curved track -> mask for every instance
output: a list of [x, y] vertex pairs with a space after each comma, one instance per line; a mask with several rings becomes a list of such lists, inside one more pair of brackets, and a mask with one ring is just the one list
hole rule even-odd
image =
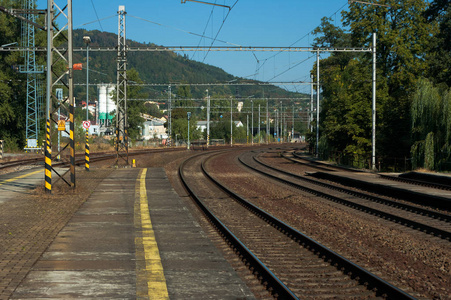
[[338, 186], [318, 180], [298, 175], [276, 168], [264, 163], [256, 158], [256, 153], [243, 155], [239, 159], [243, 164], [259, 173], [277, 180], [283, 183], [329, 200], [382, 218], [441, 238], [446, 240], [451, 241], [451, 216], [449, 215], [415, 206], [390, 200]]
[[180, 166], [179, 173], [185, 187], [211, 221], [226, 238], [254, 273], [258, 273], [259, 280], [277, 297], [283, 299], [340, 297], [344, 298], [363, 299], [374, 297], [378, 295], [394, 299], [411, 299], [412, 297], [349, 261], [265, 212], [260, 209], [242, 197], [233, 193], [208, 173], [208, 157], [213, 157], [213, 152], [206, 155], [199, 155], [187, 160]]
[[[409, 172], [411, 173], [402, 174], [398, 176], [383, 174], [378, 174], [378, 176], [387, 180], [388, 180], [406, 183], [413, 185], [427, 187], [444, 190], [451, 190], [451, 177], [442, 180], [438, 177], [427, 173], [423, 173]], [[347, 167], [343, 167], [338, 165], [330, 164], [314, 160], [315, 159], [308, 158], [300, 153], [293, 150], [289, 152], [292, 156], [286, 155], [284, 152], [283, 157], [290, 161], [314, 168], [314, 169], [332, 172], [337, 170], [341, 171], [364, 172], [359, 169], [354, 169]]]

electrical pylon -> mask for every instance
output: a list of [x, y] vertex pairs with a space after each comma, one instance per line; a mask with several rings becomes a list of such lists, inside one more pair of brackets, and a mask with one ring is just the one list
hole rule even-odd
[[[74, 126], [74, 113], [73, 80], [73, 46], [72, 37], [73, 33], [72, 18], [72, 0], [58, 1], [52, 0], [48, 0], [47, 17], [47, 83], [46, 106], [46, 134], [45, 157], [45, 191], [50, 193], [52, 188], [51, 179], [52, 171], [71, 187], [75, 188], [75, 159]], [[57, 158], [59, 154], [63, 161], [69, 158], [70, 172], [70, 181], [68, 181], [52, 167], [52, 160]], [[61, 147], [61, 152], [54, 151], [58, 153], [52, 156], [52, 140], [56, 140], [55, 124], [58, 126], [58, 130], [63, 131], [68, 135], [68, 143]], [[54, 87], [61, 84], [67, 96], [63, 96], [61, 101], [58, 101]], [[63, 120], [59, 120], [57, 112], [60, 107], [61, 115], [65, 115], [69, 122], [69, 133], [67, 130]], [[64, 50], [58, 50], [59, 43], [68, 45]], [[68, 148], [70, 152], [69, 155], [63, 155]], [[62, 24], [59, 29], [57, 24]], [[55, 139], [51, 138], [55, 135]]]
[[125, 6], [121, 5], [118, 10], [118, 37], [117, 60], [117, 100], [116, 104], [117, 108], [116, 115], [116, 165], [119, 165], [119, 157], [124, 160], [126, 165], [128, 165], [128, 138], [127, 107], [127, 76], [126, 72], [127, 68], [127, 57], [125, 15], [126, 15]]
[[[36, 58], [35, 51], [31, 50], [23, 51], [23, 55], [25, 59], [25, 63], [19, 67], [19, 72], [27, 74], [26, 112], [26, 145], [25, 150], [37, 150], [39, 146], [38, 138], [39, 128], [39, 110], [38, 99], [39, 95], [38, 88], [38, 74], [42, 74], [44, 71], [44, 66], [40, 65], [36, 65]], [[22, 38], [21, 45], [26, 48], [31, 49], [35, 48], [35, 27], [31, 23], [36, 21], [36, 15], [33, 13], [29, 13], [36, 7], [36, 0], [24, 0], [22, 7], [25, 12], [29, 11], [23, 16], [30, 22], [22, 21]]]

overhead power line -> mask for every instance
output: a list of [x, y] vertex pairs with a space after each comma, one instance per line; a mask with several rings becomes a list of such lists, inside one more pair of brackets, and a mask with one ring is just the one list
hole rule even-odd
[[[201, 46], [197, 47], [193, 46], [164, 46], [142, 47], [128, 47], [126, 51], [133, 52], [163, 52], [186, 51], [202, 51], [235, 52], [314, 52], [372, 52], [371, 48], [350, 47], [348, 48], [344, 47], [328, 48], [306, 47], [279, 47], [277, 46], [273, 47], [269, 46], [265, 47], [243, 46], [236, 45], [238, 46], [223, 46], [207, 47]], [[0, 51], [46, 51], [46, 47], [0, 47]], [[88, 51], [101, 52], [117, 52], [117, 47], [90, 47]], [[82, 52], [86, 51], [86, 48], [81, 47], [72, 49], [75, 52]], [[62, 47], [57, 49], [60, 51], [64, 51], [67, 49]]]
[[[168, 28], [182, 32], [196, 36], [208, 39], [213, 40], [213, 38], [200, 34], [185, 30], [178, 28], [172, 26], [166, 25], [156, 22], [140, 17], [129, 15], [128, 16], [130, 17], [147, 22], [152, 23], [152, 24]], [[227, 44], [236, 46], [240, 46], [240, 45], [225, 41], [221, 40], [216, 40], [218, 41]]]
[[[204, 29], [202, 35], [205, 35], [206, 30], [211, 19], [212, 19], [213, 13], [215, 7], [212, 7], [210, 14]], [[203, 38], [201, 37], [197, 46], [200, 46], [201, 42]], [[195, 51], [190, 59], [194, 59], [194, 57], [196, 53]]]
[[210, 46], [210, 48], [205, 55], [203, 61], [201, 62], [204, 62], [209, 53], [211, 48], [216, 40], [226, 21], [231, 11], [235, 6], [238, 2], [240, 0], [236, 0], [236, 1], [233, 5], [229, 10], [227, 14], [223, 20], [223, 21], [217, 33]]
[[[295, 86], [302, 85], [310, 85], [312, 82], [304, 81], [296, 81], [298, 82], [292, 81], [294, 82], [259, 82], [251, 83], [253, 82], [244, 83], [246, 82], [238, 83], [219, 83], [221, 82], [213, 83], [132, 83], [128, 82], [127, 86], [152, 86], [157, 87], [180, 86], [263, 86], [286, 85], [291, 85]], [[92, 83], [88, 84], [94, 86], [100, 84], [112, 84], [110, 83]], [[81, 85], [85, 86], [87, 83], [74, 83], [74, 85]]]
[[93, 0], [91, 0], [92, 6], [94, 10], [96, 17], [102, 31], [103, 31], [103, 28], [100, 22], [95, 6]]
[[[273, 58], [284, 52], [281, 51], [281, 52], [276, 53], [267, 58], [263, 60], [263, 64], [262, 62], [257, 69], [256, 73], [259, 73], [260, 69], [265, 65], [268, 60]], [[305, 38], [311, 35], [314, 30], [314, 29], [301, 37], [291, 44], [290, 45], [291, 48], [293, 46]], [[335, 15], [345, 7], [345, 6], [349, 4], [347, 2], [332, 14], [328, 17], [330, 18]]]
[[117, 17], [117, 14], [113, 15], [110, 16], [106, 17], [105, 17], [101, 19], [99, 19], [92, 21], [82, 24], [75, 26], [78, 27], [88, 25], [93, 23], [102, 21], [110, 18]]
[[205, 4], [227, 8], [230, 10], [233, 9], [230, 6], [224, 5], [213, 3], [203, 1], [193, 0], [181, 0], [181, 4], [186, 3], [186, 1], [194, 2], [198, 3]]

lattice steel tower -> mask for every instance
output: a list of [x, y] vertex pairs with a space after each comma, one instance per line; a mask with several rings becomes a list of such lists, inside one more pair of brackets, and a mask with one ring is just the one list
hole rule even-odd
[[[75, 188], [75, 154], [74, 131], [74, 114], [75, 100], [73, 94], [73, 40], [72, 11], [72, 0], [48, 0], [47, 26], [47, 83], [46, 106], [46, 136], [45, 159], [45, 191], [50, 193], [52, 186], [51, 176], [53, 172], [71, 187]], [[56, 159], [61, 154], [61, 159], [70, 165], [70, 180], [65, 179], [64, 173], [59, 174], [57, 170], [52, 167], [52, 160]], [[65, 132], [69, 138], [66, 145], [62, 145], [61, 152], [51, 150], [57, 149], [51, 142], [57, 138], [52, 138], [55, 134], [55, 130], [56, 124], [59, 131]], [[62, 86], [65, 95], [59, 100], [56, 94], [55, 86]], [[62, 115], [66, 116], [69, 123], [68, 130], [63, 121], [58, 118], [58, 109], [60, 109]], [[60, 42], [64, 48], [56, 48]], [[70, 152], [66, 155], [67, 149]], [[57, 155], [52, 155], [53, 151]]]
[[40, 65], [36, 65], [36, 58], [35, 51], [29, 49], [35, 48], [35, 26], [33, 26], [31, 22], [35, 23], [36, 19], [36, 14], [31, 12], [36, 8], [36, 0], [24, 0], [22, 6], [25, 12], [29, 12], [23, 16], [30, 22], [22, 21], [22, 40], [21, 45], [29, 50], [22, 52], [25, 59], [24, 65], [19, 66], [19, 72], [27, 74], [26, 112], [26, 145], [25, 150], [36, 150], [39, 146], [38, 140], [39, 126], [39, 116], [40, 118], [39, 110], [40, 106], [38, 103], [39, 96], [38, 87], [39, 74], [44, 73], [44, 66]]
[[124, 160], [126, 165], [128, 165], [128, 139], [127, 106], [127, 78], [126, 74], [127, 64], [127, 56], [125, 28], [125, 6], [121, 5], [118, 10], [118, 41], [117, 64], [117, 99], [116, 106], [117, 104], [116, 119], [116, 151], [117, 155], [116, 160], [116, 165], [118, 165], [120, 157]]

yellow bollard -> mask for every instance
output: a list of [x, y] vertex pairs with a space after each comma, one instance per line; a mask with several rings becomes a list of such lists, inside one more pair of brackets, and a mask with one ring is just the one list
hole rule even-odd
[[134, 158], [132, 161], [132, 167], [135, 168], [136, 167], [135, 160]]

